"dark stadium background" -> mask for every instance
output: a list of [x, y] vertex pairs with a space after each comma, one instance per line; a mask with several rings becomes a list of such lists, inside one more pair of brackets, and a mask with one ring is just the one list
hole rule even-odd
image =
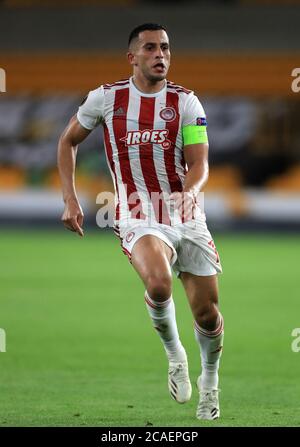
[[[76, 182], [85, 215], [86, 237], [82, 240], [64, 229], [60, 222], [63, 207], [56, 164], [56, 149], [59, 135], [87, 92], [101, 84], [128, 77], [131, 73], [125, 57], [128, 34], [138, 24], [151, 21], [164, 24], [169, 30], [172, 55], [169, 79], [196, 91], [207, 113], [210, 148], [210, 178], [205, 190], [205, 208], [208, 222], [223, 261], [224, 273], [220, 279], [221, 308], [225, 316], [225, 347], [221, 368], [222, 417], [215, 425], [285, 426], [300, 425], [300, 417], [297, 399], [300, 355], [294, 329], [300, 327], [299, 283], [300, 213], [300, 93], [300, 84], [291, 73], [300, 66], [300, 2], [278, 0], [194, 1], [80, 0], [72, 1], [1, 0], [0, 5], [0, 67], [6, 72], [6, 86], [0, 94], [0, 327], [6, 334], [0, 345], [0, 369], [1, 387], [0, 426], [71, 425], [141, 425], [200, 426], [194, 416], [197, 394], [194, 387], [193, 404], [177, 408], [167, 395], [165, 361], [162, 349], [151, 328], [143, 302], [143, 289], [111, 232], [97, 228], [95, 217], [100, 205], [96, 203], [97, 193], [113, 190], [105, 158], [101, 128], [95, 130], [79, 148]], [[190, 368], [194, 384], [199, 368], [199, 354], [193, 338], [191, 317], [179, 282], [173, 279], [179, 326], [190, 356]]]

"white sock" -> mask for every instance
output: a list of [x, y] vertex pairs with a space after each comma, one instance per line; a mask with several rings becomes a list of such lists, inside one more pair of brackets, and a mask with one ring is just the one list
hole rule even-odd
[[163, 302], [159, 302], [152, 300], [146, 290], [145, 297], [146, 306], [154, 327], [159, 335], [163, 344], [169, 361], [179, 362], [182, 361], [186, 361], [186, 354], [179, 338], [175, 314], [175, 308], [172, 296], [167, 300]]
[[213, 331], [209, 331], [202, 328], [195, 321], [194, 323], [195, 337], [200, 346], [202, 371], [201, 376], [201, 388], [210, 390], [218, 388], [218, 377], [219, 361], [221, 356], [223, 345], [224, 329], [223, 316], [219, 313], [217, 328]]

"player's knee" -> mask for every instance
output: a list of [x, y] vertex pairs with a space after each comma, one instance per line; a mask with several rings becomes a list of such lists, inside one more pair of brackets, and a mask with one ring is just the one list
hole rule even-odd
[[151, 299], [155, 300], [160, 302], [165, 301], [170, 298], [172, 291], [172, 277], [169, 275], [152, 275], [147, 278], [147, 291]]
[[214, 304], [210, 304], [210, 305], [200, 308], [198, 312], [197, 311], [196, 320], [197, 322], [200, 327], [206, 330], [211, 331], [215, 330], [217, 326], [219, 318], [219, 312], [218, 307]]

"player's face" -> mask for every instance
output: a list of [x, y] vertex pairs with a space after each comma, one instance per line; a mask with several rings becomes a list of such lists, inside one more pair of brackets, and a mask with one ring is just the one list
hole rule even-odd
[[151, 82], [156, 82], [165, 79], [170, 65], [170, 52], [168, 36], [164, 30], [151, 31], [147, 31], [140, 32], [138, 41], [136, 42], [132, 51], [129, 55], [129, 62], [136, 68], [134, 70]]

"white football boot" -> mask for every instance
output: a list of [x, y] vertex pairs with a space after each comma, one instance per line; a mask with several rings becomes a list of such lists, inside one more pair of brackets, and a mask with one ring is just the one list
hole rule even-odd
[[169, 362], [168, 375], [168, 386], [171, 397], [179, 403], [184, 403], [190, 400], [192, 392], [192, 389], [189, 377], [188, 366], [187, 360], [180, 362]]
[[214, 420], [220, 417], [219, 397], [218, 395], [220, 390], [216, 389], [211, 390], [201, 389], [201, 376], [199, 376], [197, 380], [197, 385], [199, 393], [199, 402], [197, 407], [196, 416], [198, 419], [207, 420]]

